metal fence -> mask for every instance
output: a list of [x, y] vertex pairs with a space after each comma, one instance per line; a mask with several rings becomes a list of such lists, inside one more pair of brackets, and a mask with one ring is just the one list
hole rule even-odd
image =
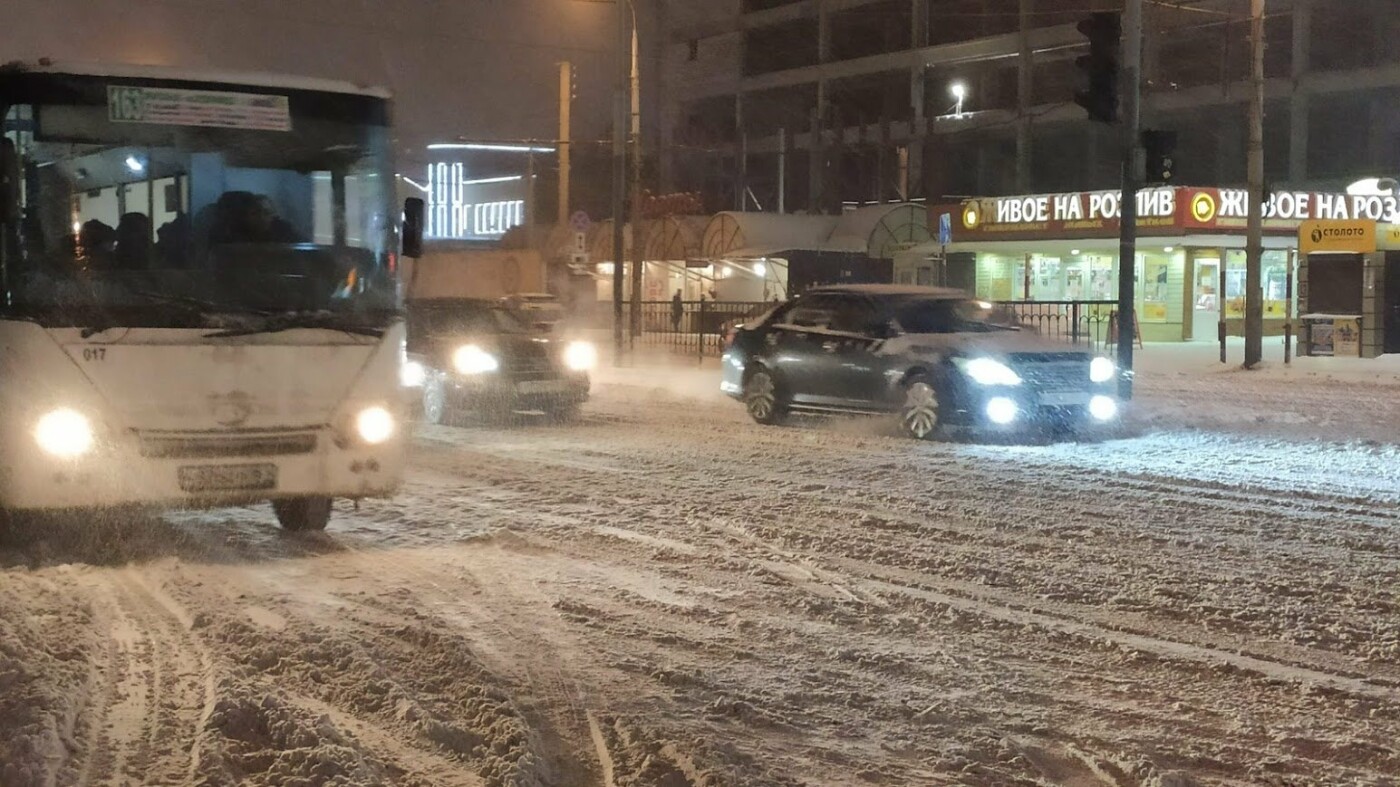
[[[722, 352], [725, 333], [733, 326], [760, 314], [779, 304], [772, 302], [684, 301], [679, 303], [671, 301], [649, 301], [640, 303], [642, 331], [636, 342], [643, 345], [669, 347], [702, 355], [717, 355]], [[624, 325], [631, 325], [631, 304], [624, 304]]]
[[996, 313], [1007, 323], [1052, 340], [1064, 341], [1072, 345], [1082, 345], [1098, 351], [1115, 336], [1117, 301], [1001, 301], [994, 303]]
[[[713, 356], [722, 353], [726, 333], [734, 326], [755, 317], [776, 306], [778, 302], [674, 301], [647, 301], [641, 303], [641, 334], [633, 339], [639, 345], [664, 347], [701, 356]], [[1002, 301], [994, 303], [995, 320], [1050, 339], [1097, 350], [1112, 341], [1117, 303], [1113, 301]], [[623, 311], [624, 326], [631, 325], [631, 303], [625, 303]]]

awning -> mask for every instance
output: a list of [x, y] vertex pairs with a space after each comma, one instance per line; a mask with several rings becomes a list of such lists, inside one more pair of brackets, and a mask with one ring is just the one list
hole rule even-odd
[[701, 256], [708, 259], [755, 259], [796, 250], [823, 250], [839, 220], [833, 216], [816, 216], [739, 212], [724, 212], [714, 216], [706, 226], [701, 245]]

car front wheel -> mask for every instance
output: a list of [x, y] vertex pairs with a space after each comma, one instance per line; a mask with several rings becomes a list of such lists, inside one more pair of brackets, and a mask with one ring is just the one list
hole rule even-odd
[[330, 518], [333, 502], [331, 498], [317, 496], [273, 501], [273, 509], [283, 529], [293, 532], [322, 531], [326, 529]]
[[785, 420], [787, 413], [787, 406], [779, 385], [770, 372], [765, 369], [759, 369], [750, 376], [744, 388], [744, 400], [747, 412], [757, 423], [768, 425], [777, 425]]
[[911, 437], [921, 440], [935, 439], [942, 423], [940, 409], [940, 398], [934, 383], [928, 377], [919, 376], [911, 379], [905, 386], [905, 401], [901, 411], [901, 426], [904, 433]]

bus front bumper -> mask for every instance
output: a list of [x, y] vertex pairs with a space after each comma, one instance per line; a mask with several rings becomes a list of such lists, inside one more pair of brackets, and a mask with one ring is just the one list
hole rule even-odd
[[375, 446], [346, 444], [329, 428], [283, 433], [247, 434], [144, 434], [112, 444], [95, 446], [92, 451], [76, 459], [58, 459], [34, 450], [10, 453], [0, 460], [0, 508], [21, 511], [66, 510], [129, 506], [204, 508], [299, 497], [368, 498], [391, 496], [400, 486], [404, 470], [404, 443], [401, 435]]

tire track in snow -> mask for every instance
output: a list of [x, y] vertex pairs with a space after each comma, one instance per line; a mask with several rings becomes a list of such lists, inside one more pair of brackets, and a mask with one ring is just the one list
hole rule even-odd
[[[892, 593], [934, 602], [1009, 623], [1026, 625], [1120, 645], [1177, 659], [1210, 665], [1225, 664], [1271, 679], [1310, 682], [1359, 696], [1388, 701], [1400, 698], [1395, 688], [1317, 666], [1336, 659], [1317, 657], [1306, 660], [1273, 659], [1219, 648], [1200, 642], [1157, 637], [1101, 625], [1093, 619], [1107, 613], [1093, 607], [1057, 603], [1055, 616], [1025, 611], [1048, 606], [1045, 600], [1023, 595], [1012, 606], [971, 599], [934, 575], [925, 574], [918, 581], [941, 589], [931, 590], [874, 579], [807, 583], [799, 575], [812, 576], [811, 567], [830, 558], [828, 551], [805, 551], [797, 562], [792, 553], [772, 543], [763, 544], [777, 555], [787, 557], [788, 570], [776, 572], [795, 585], [810, 584], [818, 595], [829, 595], [832, 589], [860, 599], [859, 591]], [[1209, 482], [1164, 477], [1150, 480], [1116, 478], [1106, 473], [1096, 473], [1089, 483], [1077, 478], [1073, 488], [1047, 490], [1048, 502], [1079, 501], [1079, 493], [1100, 483], [1112, 483], [1131, 493], [1155, 493], [1162, 504], [1178, 503], [1198, 509], [1216, 507], [1248, 516], [1248, 504], [1259, 500]], [[995, 497], [1000, 490], [994, 477], [966, 466], [963, 460], [952, 463], [953, 477], [940, 479], [972, 499]], [[472, 446], [472, 450], [489, 455], [498, 464], [555, 465], [550, 447], [542, 446], [530, 451], [511, 450], [498, 452], [489, 446]], [[890, 492], [873, 493], [866, 482], [835, 473], [806, 473], [808, 477], [821, 478], [825, 489], [838, 489], [852, 496], [890, 497]], [[648, 483], [680, 492], [693, 488], [689, 479], [653, 475]], [[778, 483], [791, 483], [791, 476], [757, 467], [756, 472]], [[606, 495], [609, 485], [603, 478], [589, 478], [599, 495]], [[1296, 502], [1268, 500], [1282, 510], [1296, 514]], [[626, 448], [614, 447], [607, 458], [614, 461], [625, 459]], [[819, 516], [803, 520], [808, 530], [831, 518]], [[971, 527], [965, 530], [986, 537], [987, 529]], [[634, 529], [638, 539], [654, 536]], [[574, 470], [582, 463], [571, 460], [569, 467]], [[1145, 561], [1153, 550], [1144, 549]], [[1202, 493], [1207, 490], [1219, 493], [1215, 496]], [[782, 522], [768, 523], [781, 528]], [[947, 473], [947, 463], [939, 468]]]
[[103, 668], [102, 688], [91, 726], [90, 754], [78, 783], [127, 785], [193, 783], [198, 769], [201, 736], [214, 702], [213, 670], [207, 652], [188, 630], [188, 617], [167, 596], [145, 584], [135, 568], [86, 573], [82, 581], [109, 616], [107, 658]]

